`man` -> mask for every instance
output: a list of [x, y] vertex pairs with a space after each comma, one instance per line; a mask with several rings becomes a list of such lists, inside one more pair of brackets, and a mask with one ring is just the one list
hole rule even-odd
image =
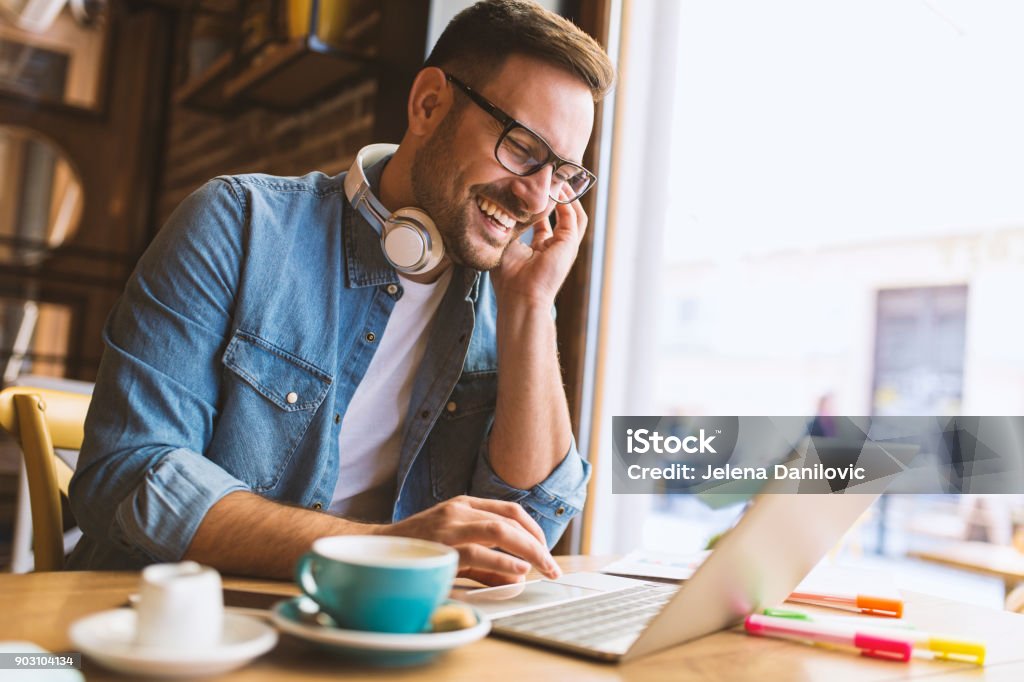
[[[70, 501], [85, 535], [68, 561], [71, 568], [129, 568], [155, 561], [192, 559], [231, 573], [286, 577], [314, 539], [327, 535], [380, 533], [432, 539], [458, 548], [461, 574], [492, 585], [521, 580], [532, 564], [549, 577], [559, 574], [548, 550], [583, 504], [589, 467], [576, 452], [557, 360], [552, 303], [577, 254], [588, 219], [577, 198], [594, 180], [579, 164], [592, 129], [594, 103], [611, 87], [612, 66], [597, 44], [570, 23], [526, 0], [481, 2], [458, 15], [444, 32], [410, 90], [407, 133], [393, 155], [364, 169], [368, 186], [387, 212], [415, 206], [431, 216], [445, 248], [444, 259], [427, 271], [400, 275], [382, 252], [381, 226], [345, 193], [345, 176], [288, 178], [253, 175], [216, 178], [185, 200], [147, 250], [107, 324], [104, 354]], [[517, 238], [533, 227], [530, 246]]]

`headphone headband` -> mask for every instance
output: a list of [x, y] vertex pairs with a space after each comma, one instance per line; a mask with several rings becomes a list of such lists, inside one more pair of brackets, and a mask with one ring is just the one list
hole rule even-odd
[[398, 145], [381, 143], [367, 146], [359, 151], [344, 181], [344, 190], [351, 204], [367, 221], [380, 236], [382, 249], [386, 259], [398, 271], [407, 274], [419, 274], [433, 269], [440, 264], [444, 256], [443, 241], [431, 218], [422, 209], [407, 207], [392, 213], [374, 196], [364, 169], [375, 164], [397, 152]]
[[381, 224], [385, 223], [392, 214], [379, 201], [373, 193], [365, 173], [365, 169], [394, 154], [399, 145], [380, 143], [370, 145], [360, 149], [344, 181], [344, 190], [351, 204], [361, 212], [364, 207], [371, 212], [376, 220], [368, 220], [374, 229], [383, 237]]

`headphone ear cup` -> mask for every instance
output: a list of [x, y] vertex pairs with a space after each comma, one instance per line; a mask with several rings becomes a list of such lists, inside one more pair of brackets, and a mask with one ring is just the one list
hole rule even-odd
[[385, 255], [394, 267], [400, 272], [408, 274], [415, 274], [428, 271], [438, 266], [444, 257], [444, 248], [441, 236], [434, 223], [427, 213], [417, 208], [407, 207], [394, 212], [385, 223], [382, 238], [382, 244]]

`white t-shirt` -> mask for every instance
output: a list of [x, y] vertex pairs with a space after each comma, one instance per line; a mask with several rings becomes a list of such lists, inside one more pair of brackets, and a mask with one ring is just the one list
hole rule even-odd
[[344, 416], [339, 435], [339, 475], [329, 509], [331, 513], [356, 520], [372, 522], [390, 522], [395, 498], [395, 479], [401, 444], [402, 428], [409, 406], [414, 379], [425, 351], [432, 321], [451, 280], [452, 267], [448, 269], [435, 283], [422, 284], [400, 277], [403, 293], [396, 303], [363, 380], [358, 385]]

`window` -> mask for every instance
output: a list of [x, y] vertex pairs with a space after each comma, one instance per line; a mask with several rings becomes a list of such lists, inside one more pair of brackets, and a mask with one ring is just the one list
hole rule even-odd
[[0, 4], [0, 91], [22, 98], [70, 105], [87, 109], [102, 109], [104, 65], [109, 32], [106, 4], [95, 4], [99, 9], [92, 14], [88, 3], [74, 9], [69, 6], [47, 18], [33, 12], [26, 14], [25, 7], [11, 6], [9, 0], [3, 0]]
[[[823, 395], [831, 394], [837, 414], [903, 413], [1024, 414], [1024, 322], [1011, 312], [1024, 282], [1024, 131], [1024, 98], [1015, 87], [1024, 46], [1010, 27], [1024, 23], [1024, 7], [1015, 2], [827, 3], [799, 0], [769, 3], [686, 0], [630, 4], [617, 115], [618, 135], [610, 249], [614, 256], [605, 284], [609, 311], [602, 425], [615, 414], [812, 415]], [[684, 504], [609, 493], [610, 443], [603, 442], [598, 455], [600, 466], [590, 552], [625, 552], [642, 543], [666, 549], [710, 537], [729, 519], [679, 508]], [[864, 547], [876, 545], [867, 526]]]
[[936, 415], [959, 414], [963, 391], [967, 290], [966, 286], [952, 286], [879, 291], [872, 414], [883, 415]]

